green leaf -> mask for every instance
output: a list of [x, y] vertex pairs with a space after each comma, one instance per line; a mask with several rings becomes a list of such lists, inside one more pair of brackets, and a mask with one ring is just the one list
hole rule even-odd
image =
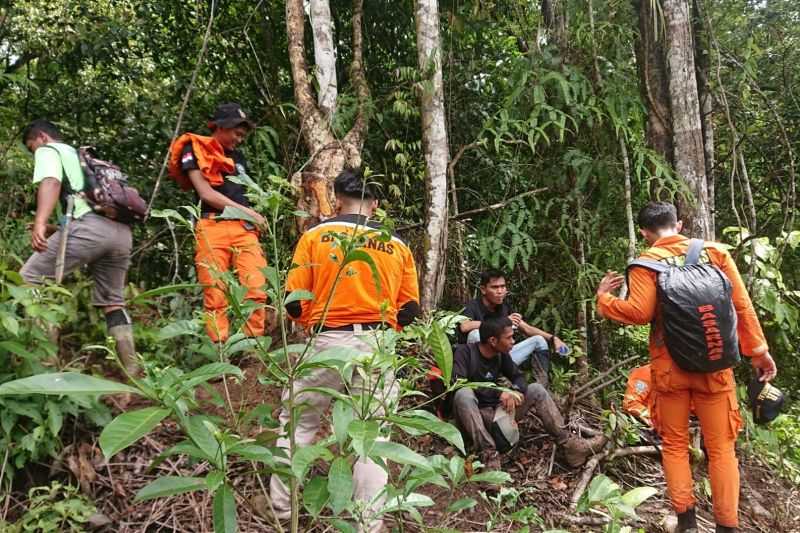
[[380, 427], [378, 422], [372, 420], [368, 421], [358, 420], [353, 420], [349, 425], [347, 431], [352, 440], [353, 449], [362, 457], [368, 456], [379, 434]]
[[354, 417], [354, 413], [350, 405], [346, 402], [339, 400], [337, 400], [334, 404], [332, 411], [333, 428], [340, 450], [345, 444], [348, 433], [348, 428]]
[[623, 503], [635, 509], [637, 507], [647, 499], [655, 495], [658, 491], [653, 487], [646, 486], [648, 487], [638, 487], [631, 490], [624, 494], [621, 499]]
[[198, 385], [216, 377], [227, 374], [231, 374], [236, 376], [240, 379], [244, 379], [244, 374], [240, 368], [231, 364], [219, 362], [215, 362], [201, 366], [193, 371], [181, 376], [180, 381], [181, 387], [178, 392], [179, 396]]
[[619, 485], [603, 474], [600, 474], [594, 478], [587, 489], [587, 498], [590, 503], [601, 503], [611, 498], [618, 497], [619, 495], [620, 489]]
[[18, 336], [19, 330], [19, 325], [18, 321], [15, 316], [5, 312], [0, 315], [0, 321], [5, 329], [13, 336]]
[[59, 435], [61, 429], [63, 425], [63, 414], [59, 405], [50, 401], [46, 401], [49, 429], [53, 435]]
[[319, 444], [305, 447], [295, 450], [292, 459], [292, 470], [298, 480], [302, 480], [305, 476], [308, 469], [313, 462], [320, 458], [330, 461], [334, 458], [332, 454], [325, 446]]
[[359, 249], [355, 250], [351, 250], [343, 260], [343, 266], [352, 262], [361, 261], [367, 263], [372, 273], [373, 280], [375, 283], [377, 293], [381, 294], [381, 285], [380, 276], [376, 265], [373, 259], [366, 251]]
[[370, 455], [374, 457], [379, 457], [384, 458], [399, 464], [406, 464], [418, 467], [424, 469], [430, 469], [432, 468], [426, 458], [408, 448], [402, 444], [385, 441], [376, 441], [373, 446]]
[[206, 475], [206, 483], [208, 491], [213, 494], [222, 484], [225, 480], [225, 473], [219, 470], [215, 470]]
[[499, 485], [507, 483], [511, 481], [511, 477], [508, 473], [500, 471], [488, 471], [476, 474], [469, 478], [469, 482], [480, 483], [480, 482]]
[[457, 513], [461, 511], [466, 509], [470, 509], [477, 505], [477, 501], [473, 498], [462, 498], [453, 502], [448, 506], [447, 511], [449, 513]]
[[413, 492], [405, 496], [399, 495], [388, 500], [385, 504], [383, 511], [385, 513], [395, 512], [401, 510], [407, 511], [419, 507], [429, 507], [435, 505], [435, 502], [428, 496]]
[[214, 436], [205, 425], [206, 416], [190, 416], [186, 422], [186, 430], [188, 435], [191, 440], [205, 455], [208, 460], [218, 468], [222, 470], [222, 455], [219, 443]]
[[233, 489], [226, 483], [219, 488], [214, 495], [213, 504], [213, 521], [215, 533], [234, 533], [238, 532], [236, 503], [235, 501]]
[[159, 331], [156, 338], [161, 341], [184, 335], [198, 335], [200, 331], [199, 324], [194, 320], [179, 320], [168, 325], [162, 328]]
[[274, 456], [268, 448], [255, 444], [246, 444], [248, 445], [238, 446], [230, 450], [230, 453], [233, 453], [245, 459], [264, 463], [269, 465], [274, 464]]
[[119, 416], [104, 428], [99, 439], [100, 446], [106, 459], [110, 459], [115, 454], [129, 446], [148, 433], [154, 428], [171, 412], [167, 409], [156, 407], [151, 407], [135, 411], [126, 412]]
[[463, 438], [462, 434], [456, 427], [449, 423], [443, 421], [430, 412], [422, 410], [414, 410], [398, 415], [391, 415], [386, 417], [392, 422], [402, 427], [407, 427], [427, 432], [431, 432], [436, 434], [445, 439], [450, 443], [455, 446], [463, 453], [465, 453]]
[[137, 492], [133, 502], [138, 502], [157, 498], [170, 496], [203, 489], [207, 487], [205, 479], [197, 477], [165, 476], [157, 479]]
[[180, 284], [176, 284], [163, 286], [139, 293], [130, 300], [131, 303], [139, 303], [152, 298], [178, 292], [185, 289], [195, 288], [200, 286], [199, 284], [191, 283], [184, 283]]
[[303, 486], [303, 502], [306, 509], [313, 517], [317, 517], [327, 502], [329, 497], [328, 486], [328, 480], [320, 476], [316, 476]]
[[257, 225], [256, 220], [246, 211], [241, 208], [237, 207], [229, 206], [225, 206], [225, 207], [222, 213], [216, 216], [217, 219], [242, 220]]
[[327, 488], [330, 498], [329, 505], [332, 510], [334, 515], [338, 515], [341, 511], [345, 509], [352, 499], [353, 487], [353, 481], [351, 467], [347, 459], [342, 457], [338, 457], [333, 462], [329, 470]]
[[137, 389], [120, 383], [75, 372], [63, 372], [59, 373], [42, 374], [12, 381], [0, 385], [0, 396], [7, 395], [24, 395], [35, 394], [58, 395], [89, 394], [140, 393]]
[[284, 301], [284, 306], [296, 301], [305, 300], [311, 300], [314, 298], [314, 294], [307, 290], [298, 289], [293, 291], [288, 295]]
[[452, 349], [446, 334], [441, 326], [436, 321], [432, 325], [432, 330], [429, 336], [428, 341], [434, 356], [437, 366], [441, 370], [443, 383], [448, 387], [451, 382], [453, 359]]

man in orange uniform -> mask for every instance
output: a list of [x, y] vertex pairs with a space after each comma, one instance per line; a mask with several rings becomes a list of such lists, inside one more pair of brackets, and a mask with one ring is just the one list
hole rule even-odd
[[[730, 368], [712, 373], [692, 373], [684, 371], [673, 362], [666, 348], [662, 325], [657, 309], [657, 275], [643, 266], [630, 269], [628, 300], [622, 300], [610, 294], [623, 284], [624, 278], [615, 272], [608, 272], [599, 284], [597, 291], [597, 309], [603, 317], [626, 324], [651, 324], [650, 345], [653, 387], [653, 424], [663, 440], [662, 460], [670, 498], [679, 520], [678, 531], [696, 532], [693, 487], [689, 458], [689, 412], [692, 404], [699, 419], [708, 454], [714, 513], [718, 532], [736, 531], [738, 524], [739, 473], [735, 450], [735, 442], [741, 425], [733, 372]], [[751, 358], [751, 364], [761, 375], [761, 381], [769, 381], [776, 375], [776, 368], [746, 288], [731, 255], [719, 243], [705, 242], [701, 261], [715, 265], [729, 278], [732, 288], [732, 299], [737, 318], [737, 330], [741, 353]], [[685, 259], [689, 240], [680, 234], [682, 224], [673, 205], [665, 202], [653, 202], [643, 207], [638, 216], [640, 233], [651, 247], [640, 258], [681, 265]]]
[[207, 333], [214, 342], [224, 342], [229, 336], [228, 304], [220, 275], [234, 267], [242, 285], [248, 288], [245, 299], [257, 302], [258, 306], [248, 318], [244, 331], [249, 336], [264, 335], [266, 295], [262, 288], [266, 280], [261, 270], [266, 266], [266, 260], [258, 240], [258, 232], [252, 223], [244, 220], [216, 219], [228, 207], [238, 208], [260, 225], [266, 224], [264, 218], [252, 209], [245, 194], [245, 187], [229, 178], [246, 173], [246, 160], [237, 147], [254, 126], [237, 103], [227, 103], [219, 105], [208, 124], [212, 132], [210, 137], [188, 133], [181, 136], [172, 144], [169, 172], [184, 190], [194, 189], [200, 201], [201, 217], [196, 226], [196, 252], [195, 261], [198, 279], [203, 286]]
[[651, 414], [652, 408], [651, 383], [651, 365], [648, 364], [632, 369], [629, 375], [622, 405], [624, 411], [636, 417], [649, 426], [652, 426]]
[[[302, 236], [294, 252], [293, 263], [298, 266], [289, 272], [287, 291], [304, 290], [314, 293], [313, 299], [293, 302], [286, 307], [289, 315], [315, 333], [314, 353], [333, 347], [349, 347], [367, 355], [375, 352], [368, 342], [377, 329], [388, 327], [399, 329], [411, 323], [419, 313], [419, 293], [416, 268], [412, 253], [406, 243], [396, 236], [385, 240], [377, 229], [378, 225], [369, 220], [377, 206], [377, 196], [371, 185], [365, 183], [361, 171], [345, 170], [334, 181], [337, 206], [337, 216], [309, 228]], [[338, 390], [344, 389], [339, 371], [322, 367], [294, 381], [294, 404], [305, 406], [295, 417], [294, 434], [296, 450], [311, 445], [319, 429], [321, 416], [329, 406], [331, 399], [329, 395], [306, 389], [323, 387]], [[366, 531], [379, 531], [383, 525], [376, 512], [382, 507], [382, 498], [376, 498], [383, 490], [388, 479], [387, 471], [369, 459], [358, 459], [353, 468], [355, 500], [371, 503]], [[397, 395], [397, 386], [390, 370], [378, 375], [369, 375], [356, 369], [349, 387], [349, 394], [360, 394], [371, 389], [382, 399], [381, 404], [393, 402]], [[378, 287], [369, 264], [361, 260], [349, 263], [341, 270], [342, 251], [331, 234], [359, 235], [365, 238], [362, 250], [373, 259], [380, 282]], [[280, 518], [290, 517], [290, 499], [286, 485], [277, 474], [271, 478], [271, 496], [273, 508]], [[286, 405], [290, 391], [283, 392], [283, 407], [279, 417], [283, 432], [288, 430], [290, 413]], [[290, 449], [289, 438], [283, 437], [276, 442], [278, 447]], [[376, 406], [379, 415], [383, 408]]]

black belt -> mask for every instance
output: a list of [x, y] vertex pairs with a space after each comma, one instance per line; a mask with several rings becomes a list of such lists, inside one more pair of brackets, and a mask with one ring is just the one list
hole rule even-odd
[[[211, 212], [202, 212], [200, 216], [203, 219], [215, 219], [223, 213]], [[247, 221], [241, 220], [245, 229], [249, 231], [255, 229], [255, 225], [252, 223]], [[222, 219], [225, 220], [239, 220], [237, 219]]]
[[356, 330], [356, 326], [360, 326], [364, 330], [373, 330], [382, 328], [384, 324], [380, 322], [371, 322], [373, 323], [352, 324], [341, 326], [334, 327], [322, 325], [317, 327], [319, 332], [340, 331], [347, 331], [352, 332]]

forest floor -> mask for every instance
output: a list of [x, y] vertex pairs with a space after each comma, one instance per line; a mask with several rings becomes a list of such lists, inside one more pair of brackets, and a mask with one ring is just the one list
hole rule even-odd
[[[29, 475], [29, 482], [45, 483], [48, 477], [68, 477], [79, 482], [83, 491], [93, 499], [98, 509], [95, 531], [122, 533], [179, 532], [204, 533], [213, 531], [211, 519], [211, 500], [206, 491], [133, 504], [133, 496], [138, 490], [161, 475], [203, 476], [208, 467], [182, 456], [170, 456], [153, 468], [152, 461], [183, 438], [174, 423], [166, 422], [139, 442], [114, 456], [111, 462], [104, 461], [95, 434], [79, 433], [54, 464]], [[518, 531], [528, 523], [531, 531], [561, 529], [573, 532], [602, 531], [603, 516], [595, 511], [579, 516], [572, 510], [571, 499], [585, 469], [569, 469], [555, 453], [552, 440], [542, 432], [534, 416], [530, 415], [521, 424], [522, 439], [516, 451], [504, 458], [503, 468], [513, 479], [502, 493], [497, 487], [469, 484], [454, 492], [433, 486], [421, 490], [437, 503], [423, 511], [424, 529], [410, 519], [403, 520], [402, 531], [415, 532], [431, 528], [469, 532], [490, 531], [507, 532]], [[741, 507], [742, 532], [800, 532], [800, 498], [796, 487], [776, 476], [757, 457], [744, 457], [740, 455], [743, 484]], [[664, 493], [665, 483], [657, 456], [631, 455], [601, 462], [594, 474], [604, 473], [621, 486], [623, 492], [638, 486], [653, 486], [659, 491], [636, 510], [641, 520], [629, 524], [648, 533], [665, 531], [663, 521], [670, 511]], [[233, 473], [233, 482], [239, 502], [239, 529], [244, 533], [276, 531], [254, 506], [268, 486], [268, 481], [252, 474], [252, 468]], [[257, 381], [258, 366], [244, 367], [246, 379], [241, 383], [229, 383], [228, 390], [234, 408], [245, 410], [265, 404], [275, 407], [279, 404], [279, 391], [265, 388]], [[705, 465], [696, 465], [694, 474], [698, 484], [698, 516], [701, 532], [714, 531]], [[399, 439], [410, 447], [430, 455], [436, 453], [451, 455], [459, 453], [439, 437], [405, 438]], [[447, 506], [459, 498], [474, 498], [479, 504], [459, 513], [447, 513]], [[10, 516], [23, 509], [23, 495], [22, 491], [13, 495]], [[324, 531], [307, 525], [301, 514], [301, 531]], [[224, 396], [222, 383], [213, 385]], [[397, 522], [386, 520], [386, 526], [397, 527]], [[510, 516], [519, 510], [514, 521]], [[321, 434], [330, 429], [323, 426]]]

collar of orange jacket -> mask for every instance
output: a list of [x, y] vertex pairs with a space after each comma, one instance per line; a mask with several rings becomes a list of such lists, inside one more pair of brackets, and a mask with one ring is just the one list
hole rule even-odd
[[656, 248], [668, 246], [682, 242], [689, 239], [685, 236], [680, 234], [672, 235], [660, 238], [652, 245], [652, 248]]
[[181, 167], [181, 156], [186, 143], [191, 142], [193, 152], [202, 175], [212, 187], [221, 186], [224, 182], [224, 174], [231, 174], [235, 169], [235, 163], [230, 157], [226, 156], [223, 146], [213, 137], [203, 136], [190, 133], [186, 133], [175, 139], [170, 148], [170, 158], [168, 167], [169, 175], [178, 183], [182, 190], [189, 190], [193, 188], [190, 180]]

